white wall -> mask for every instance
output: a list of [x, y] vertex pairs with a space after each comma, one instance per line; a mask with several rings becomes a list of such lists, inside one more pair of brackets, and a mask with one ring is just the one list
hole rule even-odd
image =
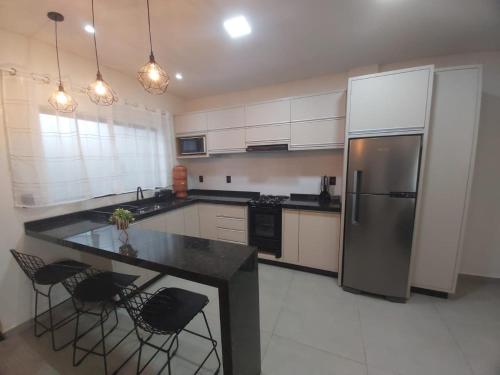
[[[297, 193], [320, 194], [320, 175], [337, 176], [337, 187], [331, 193], [340, 194], [342, 171], [343, 150], [323, 150], [321, 151], [313, 151], [254, 153], [223, 155], [211, 158], [182, 160], [182, 164], [188, 168], [189, 178], [188, 184], [190, 188], [226, 190], [256, 191], [266, 194], [290, 195], [290, 193]], [[205, 178], [203, 183], [198, 182], [198, 178], [201, 174]], [[231, 176], [232, 183], [226, 183], [226, 176]]]
[[[14, 208], [12, 199], [10, 174], [7, 156], [4, 127], [0, 124], [0, 237], [1, 241], [0, 256], [0, 330], [4, 332], [30, 319], [32, 315], [32, 289], [25, 275], [21, 273], [8, 250], [14, 248], [37, 254], [47, 260], [63, 257], [79, 257], [74, 251], [24, 236], [23, 222], [37, 219], [119, 202], [134, 199], [132, 195], [123, 195], [40, 209], [31, 209]], [[57, 74], [54, 47], [13, 33], [0, 30], [0, 66], [8, 67], [13, 65], [26, 71], [53, 75]], [[175, 113], [183, 110], [183, 100], [172, 95], [160, 96], [152, 96], [146, 93], [136, 81], [134, 76], [128, 76], [104, 67], [103, 72], [104, 76], [118, 93], [121, 100], [126, 99], [130, 102], [144, 104], [152, 108], [158, 108]], [[89, 82], [95, 78], [95, 65], [93, 61], [83, 59], [75, 55], [62, 52], [61, 57], [63, 73], [79, 84]]]
[[[201, 110], [285, 97], [346, 88], [348, 77], [421, 65], [434, 64], [439, 67], [479, 64], [484, 65], [482, 106], [475, 169], [473, 180], [468, 223], [466, 229], [461, 271], [463, 273], [494, 277], [500, 277], [500, 200], [498, 196], [500, 189], [500, 175], [498, 164], [500, 157], [500, 64], [500, 51], [424, 58], [410, 61], [357, 68], [344, 73], [256, 88], [249, 90], [195, 99], [186, 102], [185, 107], [188, 111]], [[201, 187], [250, 190], [254, 186], [258, 191], [269, 192], [285, 192], [284, 185], [293, 180], [292, 174], [304, 173], [304, 177], [295, 177], [297, 190], [311, 191], [313, 187], [310, 171], [321, 174], [333, 173], [340, 176], [342, 172], [338, 155], [321, 156], [314, 154], [303, 156], [298, 152], [294, 161], [299, 167], [296, 172], [289, 168], [281, 169], [284, 165], [280, 157], [232, 156], [224, 156], [198, 161], [183, 162], [189, 169], [190, 175], [209, 174], [208, 183], [203, 185], [198, 184], [195, 178], [190, 179], [192, 186]], [[253, 177], [247, 182], [244, 177], [237, 177], [238, 184], [225, 184], [225, 176], [229, 171], [242, 176], [244, 172], [238, 172], [238, 165], [254, 166], [261, 165], [262, 171], [255, 167], [251, 173]], [[268, 182], [271, 186], [265, 187]]]

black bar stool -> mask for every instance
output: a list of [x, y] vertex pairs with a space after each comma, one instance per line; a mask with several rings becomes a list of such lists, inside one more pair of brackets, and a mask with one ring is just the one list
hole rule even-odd
[[[34, 336], [39, 337], [47, 332], [51, 332], [52, 347], [54, 351], [60, 350], [71, 344], [72, 340], [70, 340], [63, 345], [57, 346], [55, 338], [55, 331], [64, 326], [76, 318], [76, 312], [73, 312], [69, 315], [55, 323], [54, 324], [53, 310], [66, 301], [64, 301], [54, 307], [52, 304], [52, 288], [68, 278], [80, 273], [90, 267], [88, 264], [83, 263], [72, 260], [64, 260], [48, 264], [46, 264], [40, 257], [19, 252], [11, 248], [12, 255], [23, 271], [31, 281], [35, 294]], [[48, 299], [49, 309], [39, 314], [38, 311], [38, 298], [40, 294]], [[47, 313], [49, 314], [49, 326], [39, 321], [40, 317]], [[46, 293], [42, 292], [38, 286], [45, 286], [49, 288]], [[44, 329], [40, 332], [37, 331], [40, 325]]]
[[[203, 308], [210, 302], [206, 296], [177, 288], [161, 288], [153, 294], [138, 290], [132, 287], [127, 287], [122, 290], [120, 294], [126, 309], [134, 322], [136, 332], [140, 345], [136, 373], [140, 375], [149, 364], [160, 351], [167, 355], [167, 361], [160, 370], [159, 375], [167, 366], [169, 375], [171, 374], [171, 360], [175, 355], [179, 346], [178, 337], [181, 332], [186, 332], [209, 341], [211, 345], [211, 349], [195, 372], [197, 374], [211, 355], [215, 353], [219, 365], [213, 374], [219, 374], [221, 364], [217, 349], [217, 341], [213, 337]], [[208, 337], [185, 328], [198, 314], [202, 314], [208, 333]], [[142, 348], [145, 344], [156, 350], [149, 360], [141, 367]], [[155, 335], [167, 336], [161, 345], [155, 345], [149, 341]], [[145, 335], [141, 334], [141, 329]]]
[[[117, 328], [119, 320], [118, 318], [117, 309], [120, 303], [118, 296], [122, 288], [130, 286], [139, 276], [103, 271], [92, 269], [88, 269], [83, 273], [77, 274], [65, 280], [63, 284], [66, 288], [73, 298], [74, 305], [77, 313], [76, 320], [75, 333], [73, 343], [73, 365], [77, 366], [82, 363], [85, 358], [92, 354], [103, 357], [105, 374], [108, 374], [107, 356], [115, 349], [133, 332], [134, 327], [112, 347], [107, 349], [106, 346], [106, 338]], [[94, 329], [100, 326], [101, 339], [90, 348], [79, 346], [79, 341]], [[82, 333], [79, 332], [80, 319], [83, 314], [97, 317], [97, 322], [92, 325]], [[114, 315], [115, 321], [114, 325], [105, 333], [104, 324], [112, 314]], [[77, 352], [82, 350], [85, 354], [77, 360]], [[102, 348], [101, 351], [96, 351], [99, 344]], [[120, 366], [121, 368], [125, 363]]]

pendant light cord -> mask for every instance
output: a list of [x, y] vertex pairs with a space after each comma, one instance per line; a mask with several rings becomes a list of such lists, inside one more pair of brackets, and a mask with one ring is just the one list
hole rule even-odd
[[58, 69], [59, 85], [63, 84], [62, 83], [61, 76], [60, 64], [58, 46], [58, 32], [57, 21], [54, 21], [55, 29], [55, 37], [56, 49], [57, 65]]
[[149, 0], [145, 0], [147, 1], [147, 6], [148, 24], [149, 35], [150, 47], [150, 55], [153, 56], [152, 36], [151, 31], [150, 12]]
[[92, 23], [94, 30], [93, 36], [95, 52], [96, 61], [97, 69], [97, 73], [100, 74], [99, 60], [98, 57], [97, 49], [96, 34], [95, 23], [94, 4], [94, 0], [91, 0], [92, 8]]

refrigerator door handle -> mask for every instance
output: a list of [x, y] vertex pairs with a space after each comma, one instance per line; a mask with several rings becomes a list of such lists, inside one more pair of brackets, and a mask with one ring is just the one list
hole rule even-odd
[[358, 224], [359, 222], [359, 185], [361, 178], [361, 171], [357, 170], [355, 170], [353, 176], [353, 193], [354, 197], [352, 207], [352, 214], [351, 216], [352, 220], [352, 224]]

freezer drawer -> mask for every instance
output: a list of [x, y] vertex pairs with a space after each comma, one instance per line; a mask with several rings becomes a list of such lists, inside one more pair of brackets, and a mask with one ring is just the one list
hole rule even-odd
[[415, 198], [396, 198], [385, 195], [349, 194], [346, 197], [346, 217], [343, 265], [343, 285], [350, 288], [391, 297], [406, 298], [412, 242], [415, 207]]

